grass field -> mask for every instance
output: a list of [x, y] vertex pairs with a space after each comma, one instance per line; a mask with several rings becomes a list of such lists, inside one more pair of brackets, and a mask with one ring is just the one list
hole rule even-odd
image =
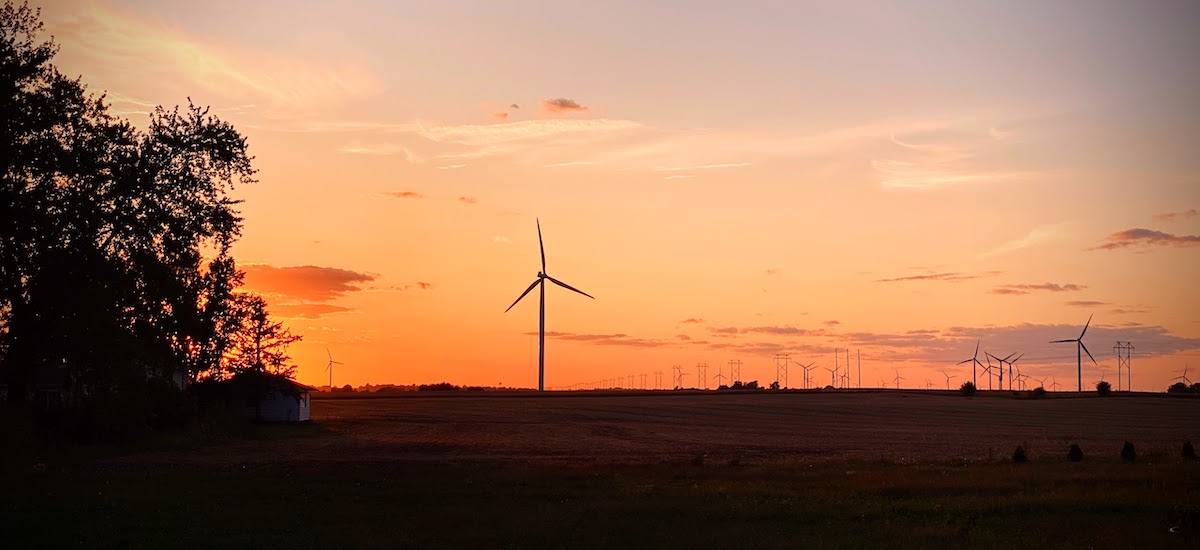
[[[920, 392], [817, 393], [778, 394], [489, 396], [476, 394], [314, 401], [315, 422], [302, 426], [259, 426], [242, 438], [189, 438], [137, 452], [106, 448], [87, 458], [55, 459], [6, 477], [0, 528], [22, 547], [107, 546], [292, 547], [786, 547], [809, 546], [833, 548], [933, 547], [1195, 548], [1200, 546], [1200, 463], [1181, 461], [1178, 450], [1185, 439], [1200, 440], [1200, 400], [1147, 396], [1026, 400], [999, 393], [969, 398]], [[1138, 445], [1139, 461], [1123, 464], [1117, 453], [1126, 439]], [[1010, 464], [1007, 459], [1018, 443], [1030, 450], [1031, 464]], [[1080, 464], [1064, 460], [1068, 444], [1080, 443], [1086, 455]]]

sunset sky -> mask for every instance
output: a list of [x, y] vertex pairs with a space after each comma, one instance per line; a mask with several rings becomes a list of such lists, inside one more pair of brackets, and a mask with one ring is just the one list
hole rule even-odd
[[[1094, 314], [1084, 341], [1100, 365], [1084, 361], [1085, 388], [1103, 376], [1116, 386], [1115, 340], [1133, 341], [1134, 389], [1161, 391], [1190, 363], [1189, 378], [1200, 382], [1200, 121], [1200, 4], [1186, 1], [872, 2], [182, 2], [41, 1], [42, 17], [61, 48], [56, 65], [109, 97], [113, 111], [144, 128], [154, 105], [203, 104], [247, 136], [260, 183], [240, 189], [245, 234], [234, 250], [250, 288], [263, 294], [303, 341], [292, 348], [301, 383], [326, 385], [326, 348], [340, 361], [334, 384], [431, 383], [537, 386], [537, 295], [503, 313], [540, 270], [535, 218], [542, 222], [549, 274], [596, 297], [594, 301], [554, 286], [547, 288], [547, 387], [644, 374], [670, 384], [672, 365], [683, 365], [691, 387], [698, 363], [707, 363], [709, 386], [732, 359], [742, 361], [743, 380], [774, 381], [776, 353], [832, 368], [835, 348], [861, 350], [864, 388], [902, 375], [905, 388], [962, 383], [977, 339], [994, 355], [1023, 352], [1022, 372], [1075, 389], [1075, 348], [1048, 340], [1073, 338]], [[803, 385], [796, 367], [789, 386]]]

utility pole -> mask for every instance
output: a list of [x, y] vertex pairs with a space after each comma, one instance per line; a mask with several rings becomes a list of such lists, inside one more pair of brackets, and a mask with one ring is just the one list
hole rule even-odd
[[858, 386], [861, 390], [862, 379], [861, 368], [861, 349], [856, 350], [858, 367]]
[[1121, 391], [1121, 368], [1125, 369], [1127, 380], [1125, 391], [1132, 391], [1131, 372], [1131, 356], [1134, 346], [1129, 341], [1117, 341], [1114, 350], [1116, 352], [1118, 361], [1118, 391]]
[[707, 363], [701, 363], [697, 365], [697, 383], [699, 388], [706, 390], [707, 388]]
[[848, 347], [845, 351], [846, 367], [846, 381], [845, 386], [848, 390], [852, 388], [852, 382], [850, 374], [851, 371], [849, 367], [849, 351]]
[[729, 363], [731, 371], [730, 378], [731, 385], [736, 382], [741, 382], [741, 374], [740, 369], [743, 363], [739, 360], [731, 360]]
[[775, 356], [776, 372], [776, 382], [779, 388], [786, 388], [788, 383], [788, 368], [790, 357], [788, 354], [776, 354]]

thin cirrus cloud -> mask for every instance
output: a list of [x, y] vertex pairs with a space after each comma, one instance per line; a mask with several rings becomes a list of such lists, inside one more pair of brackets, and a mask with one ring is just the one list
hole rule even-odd
[[384, 193], [384, 195], [391, 198], [400, 199], [422, 199], [426, 198], [425, 195], [416, 192], [410, 191], [400, 191], [398, 192], [390, 192]]
[[1091, 308], [1105, 306], [1110, 305], [1110, 303], [1101, 301], [1085, 300], [1074, 300], [1065, 302], [1065, 305], [1076, 307]]
[[[544, 336], [552, 339], [581, 342], [593, 345], [630, 347], [641, 348], [659, 347], [669, 345], [679, 345], [675, 342], [652, 339], [635, 338], [622, 333], [608, 334], [587, 334], [547, 331]], [[526, 332], [525, 335], [538, 336], [538, 332]]]
[[1035, 228], [1021, 238], [1004, 243], [993, 249], [978, 255], [982, 258], [987, 258], [1031, 247], [1048, 241], [1062, 234], [1066, 225], [1064, 222], [1058, 224], [1048, 225]]
[[272, 312], [277, 314], [284, 318], [301, 319], [317, 319], [328, 315], [353, 311], [352, 308], [330, 304], [320, 303], [286, 303], [284, 304], [275, 304], [271, 306]]
[[934, 132], [915, 132], [911, 138], [902, 138], [894, 133], [890, 136], [891, 149], [887, 154], [871, 160], [872, 166], [879, 176], [881, 187], [893, 189], [928, 189], [969, 184], [994, 183], [1032, 180], [1046, 174], [1035, 170], [1018, 170], [998, 168], [994, 161], [990, 162], [986, 159], [1003, 145], [1004, 140], [998, 140], [992, 133], [942, 129]]
[[406, 161], [412, 164], [422, 163], [423, 159], [407, 147], [398, 144], [390, 143], [369, 144], [352, 143], [339, 148], [338, 151], [346, 154], [369, 155], [382, 156], [403, 155]]
[[1067, 292], [1080, 291], [1086, 289], [1086, 286], [1072, 283], [1060, 284], [1047, 282], [1038, 284], [1017, 284], [1001, 285], [989, 291], [994, 294], [1011, 295], [1023, 295], [1041, 291], [1050, 292]]
[[466, 204], [477, 204], [477, 199], [473, 197], [467, 196], [459, 196], [456, 201]]
[[1155, 215], [1154, 218], [1157, 221], [1166, 222], [1170, 222], [1178, 220], [1185, 220], [1200, 215], [1200, 211], [1196, 209], [1190, 209], [1185, 211], [1164, 213]]
[[140, 19], [121, 10], [88, 1], [69, 16], [47, 22], [48, 28], [63, 47], [59, 61], [60, 67], [72, 72], [79, 68], [91, 73], [101, 73], [152, 81], [173, 83], [191, 90], [200, 89], [227, 99], [250, 100], [260, 105], [267, 111], [326, 106], [382, 93], [384, 86], [375, 76], [363, 68], [344, 63], [316, 64], [309, 59], [296, 56], [269, 56], [248, 50], [238, 50], [187, 35], [173, 27], [159, 22]]
[[1087, 250], [1112, 250], [1131, 247], [1149, 248], [1158, 246], [1169, 247], [1191, 247], [1200, 246], [1200, 235], [1177, 235], [1155, 230], [1140, 228], [1135, 228], [1112, 234], [1100, 244], [1090, 248]]
[[890, 283], [895, 282], [924, 281], [936, 281], [953, 282], [976, 279], [1000, 274], [1002, 272], [996, 271], [973, 274], [966, 273], [952, 272], [935, 273], [891, 278], [877, 279], [876, 282]]
[[247, 289], [265, 294], [312, 302], [325, 302], [341, 297], [348, 293], [364, 290], [363, 285], [376, 280], [375, 275], [337, 268], [308, 265], [302, 266], [280, 267], [263, 264], [253, 264], [242, 267], [245, 273], [244, 285]]
[[580, 104], [573, 99], [561, 98], [545, 99], [541, 100], [540, 104], [543, 110], [550, 113], [577, 112], [585, 112], [589, 108]]

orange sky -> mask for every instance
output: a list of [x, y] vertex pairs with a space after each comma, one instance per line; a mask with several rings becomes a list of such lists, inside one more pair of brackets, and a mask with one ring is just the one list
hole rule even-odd
[[[142, 126], [154, 104], [200, 103], [247, 135], [261, 183], [241, 190], [246, 231], [235, 249], [248, 281], [305, 341], [292, 347], [302, 383], [324, 385], [326, 348], [341, 362], [334, 383], [451, 383], [532, 387], [537, 384], [537, 295], [502, 313], [539, 271], [535, 217], [543, 224], [549, 274], [597, 297], [594, 301], [553, 286], [547, 289], [547, 387], [637, 375], [660, 371], [669, 385], [672, 365], [683, 365], [693, 386], [698, 363], [708, 363], [709, 386], [732, 359], [743, 361], [742, 379], [774, 380], [776, 353], [832, 368], [834, 348], [862, 350], [864, 387], [903, 375], [905, 387], [945, 386], [944, 369], [960, 384], [977, 338], [994, 355], [1024, 352], [1023, 372], [1074, 387], [1074, 348], [1047, 341], [1075, 337], [1090, 314], [1095, 317], [1084, 341], [1100, 363], [1083, 367], [1085, 386], [1103, 377], [1115, 383], [1114, 341], [1134, 342], [1134, 388], [1162, 391], [1188, 361], [1200, 364], [1200, 157], [1200, 70], [1187, 53], [1200, 51], [1200, 9], [1187, 3], [1018, 2], [1014, 3], [754, 3], [746, 5], [527, 2], [512, 6], [465, 2], [380, 4], [363, 2], [120, 2], [67, 0], [42, 5], [47, 28], [61, 45], [58, 67], [108, 95], [114, 111]], [[795, 368], [789, 386], [803, 384]]]

